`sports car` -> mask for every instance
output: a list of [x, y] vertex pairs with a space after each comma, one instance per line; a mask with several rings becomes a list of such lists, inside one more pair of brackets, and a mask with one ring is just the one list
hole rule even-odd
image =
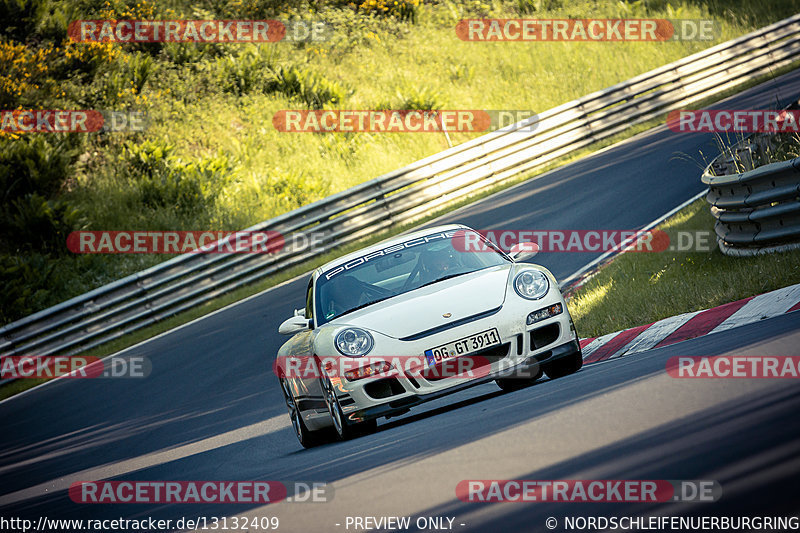
[[507, 253], [477, 232], [463, 225], [447, 225], [398, 236], [340, 258], [314, 270], [308, 283], [304, 307], [280, 325], [279, 333], [293, 336], [280, 348], [273, 366], [282, 387], [292, 425], [302, 446], [309, 447], [337, 439], [346, 439], [374, 429], [379, 418], [401, 415], [415, 405], [494, 379], [503, 390], [516, 390], [547, 374], [552, 380], [575, 372], [582, 367], [582, 356], [574, 325], [553, 275], [545, 267], [523, 262], [536, 254], [536, 243], [518, 243]]

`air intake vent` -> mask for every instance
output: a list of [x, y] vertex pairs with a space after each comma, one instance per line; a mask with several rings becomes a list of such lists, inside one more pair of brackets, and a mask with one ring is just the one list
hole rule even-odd
[[554, 323], [532, 330], [530, 333], [531, 345], [532, 349], [537, 349], [542, 348], [556, 341], [560, 335], [560, 326], [558, 323]]

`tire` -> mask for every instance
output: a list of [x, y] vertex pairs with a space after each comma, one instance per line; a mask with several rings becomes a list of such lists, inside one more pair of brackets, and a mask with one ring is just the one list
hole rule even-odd
[[321, 378], [321, 386], [327, 407], [333, 422], [333, 428], [339, 440], [347, 440], [373, 432], [377, 427], [377, 420], [372, 420], [355, 424], [349, 424], [344, 415], [337, 396], [330, 380], [326, 375]]
[[556, 360], [546, 365], [545, 366], [544, 371], [550, 379], [557, 379], [576, 372], [581, 369], [583, 361], [581, 351], [577, 351], [565, 357]]
[[506, 392], [510, 392], [522, 389], [531, 385], [540, 378], [542, 377], [543, 373], [541, 365], [536, 376], [527, 378], [500, 378], [495, 380], [495, 381], [499, 388]]
[[331, 435], [331, 431], [322, 430], [312, 431], [308, 429], [303, 421], [295, 399], [285, 380], [281, 378], [280, 382], [293, 428], [296, 436], [301, 445], [305, 448], [312, 448], [332, 441]]

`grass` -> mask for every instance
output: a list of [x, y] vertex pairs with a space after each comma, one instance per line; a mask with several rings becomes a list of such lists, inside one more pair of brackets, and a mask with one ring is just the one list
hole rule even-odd
[[800, 250], [750, 257], [728, 257], [720, 252], [713, 238], [714, 219], [705, 200], [700, 199], [678, 213], [657, 228], [666, 232], [675, 244], [678, 232], [702, 232], [710, 237], [710, 251], [672, 251], [645, 253], [625, 252], [601, 269], [573, 294], [567, 304], [581, 337], [593, 337], [652, 322], [682, 313], [706, 309], [794, 284], [800, 283]]

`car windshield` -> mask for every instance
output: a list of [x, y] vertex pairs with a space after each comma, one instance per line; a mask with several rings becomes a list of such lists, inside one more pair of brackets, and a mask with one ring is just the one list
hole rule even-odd
[[[469, 230], [457, 230], [431, 234], [371, 252], [328, 270], [318, 277], [315, 294], [317, 320], [320, 325], [346, 314], [398, 295], [457, 276], [509, 262], [508, 257], [493, 246], [476, 232]], [[471, 240], [489, 244], [481, 247], [465, 247], [463, 243]]]

